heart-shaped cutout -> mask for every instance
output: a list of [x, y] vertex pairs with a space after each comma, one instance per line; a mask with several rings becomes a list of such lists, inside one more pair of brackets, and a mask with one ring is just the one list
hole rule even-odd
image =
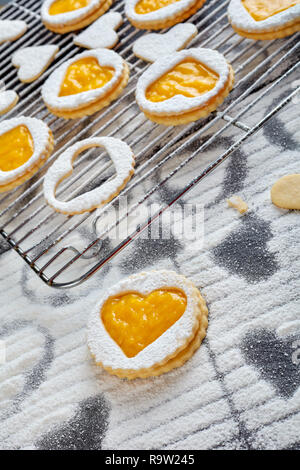
[[300, 174], [292, 174], [283, 177], [278, 180], [273, 186], [271, 192], [271, 198], [273, 203], [277, 206], [281, 208], [293, 210], [300, 210]]
[[118, 35], [115, 30], [118, 29], [122, 23], [122, 17], [120, 13], [116, 12], [112, 12], [106, 14], [102, 16], [84, 31], [78, 35], [74, 39], [74, 43], [80, 47], [83, 47], [88, 49], [107, 48], [113, 48], [118, 41]]
[[0, 115], [2, 115], [10, 111], [17, 103], [19, 99], [18, 95], [15, 91], [11, 90], [0, 90]]
[[[134, 156], [129, 146], [121, 140], [109, 137], [100, 137], [87, 139], [76, 143], [59, 156], [59, 157], [49, 169], [44, 180], [44, 193], [46, 201], [57, 211], [70, 215], [91, 211], [109, 201], [117, 195], [130, 179], [134, 171]], [[56, 190], [60, 182], [71, 174], [73, 170], [73, 162], [78, 155], [83, 151], [94, 147], [104, 147], [108, 153], [113, 163], [116, 172], [116, 176], [108, 180], [98, 188], [92, 190], [74, 198], [66, 202], [60, 201], [55, 197]]]
[[66, 13], [78, 10], [84, 8], [88, 6], [91, 0], [54, 0], [51, 4], [49, 8], [49, 14], [54, 16], [55, 15]]
[[125, 86], [128, 80], [128, 68], [125, 62], [118, 54], [111, 50], [105, 49], [96, 49], [76, 55], [59, 67], [52, 73], [43, 86], [42, 91], [42, 96], [46, 104], [50, 111], [57, 115], [72, 119], [76, 113], [82, 113], [82, 115], [92, 114], [108, 104], [111, 100], [115, 99]]
[[88, 344], [97, 364], [101, 365], [108, 371], [121, 377], [134, 378], [160, 374], [183, 364], [199, 346], [206, 333], [208, 311], [204, 300], [193, 283], [183, 276], [171, 271], [151, 271], [138, 273], [108, 288], [91, 314], [88, 330]]
[[285, 37], [290, 35], [300, 30], [300, 0], [278, 0], [274, 1], [268, 0], [231, 0], [228, 10], [228, 18], [234, 30], [239, 34], [245, 37], [256, 39], [266, 40]]
[[25, 21], [19, 20], [0, 20], [0, 44], [7, 41], [13, 41], [17, 39], [23, 35], [27, 30], [27, 25]]
[[31, 177], [32, 175], [50, 155], [53, 148], [53, 136], [48, 126], [39, 119], [24, 117], [20, 117], [0, 122], [0, 192], [10, 189], [20, 184]]
[[183, 314], [186, 308], [187, 301], [186, 296], [182, 291], [174, 289], [160, 289], [152, 292], [147, 296], [134, 292], [109, 298], [104, 304], [101, 311], [101, 315], [103, 323], [107, 331], [115, 342], [119, 345], [127, 357], [133, 357], [158, 338], [176, 322]]
[[190, 41], [197, 35], [197, 27], [190, 23], [186, 23], [184, 24], [179, 24], [175, 26], [169, 31], [163, 34], [155, 33], [148, 34], [138, 39], [134, 44], [133, 51], [136, 56], [142, 59], [150, 62], [154, 62], [161, 57], [167, 55], [185, 48]]
[[19, 68], [18, 73], [18, 78], [23, 82], [28, 83], [33, 81], [40, 77], [54, 59], [59, 50], [59, 47], [55, 45], [47, 45], [45, 46], [41, 46], [31, 47], [20, 49], [14, 53], [12, 58], [12, 62], [15, 67]]

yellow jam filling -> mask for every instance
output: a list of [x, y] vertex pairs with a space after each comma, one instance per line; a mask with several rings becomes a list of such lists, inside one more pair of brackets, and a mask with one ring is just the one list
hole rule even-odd
[[139, 0], [135, 7], [135, 12], [138, 14], [146, 14], [157, 10], [167, 6], [181, 0]]
[[56, 1], [52, 3], [49, 9], [49, 14], [51, 15], [55, 15], [69, 12], [80, 9], [85, 7], [89, 4], [91, 0], [56, 0]]
[[146, 92], [146, 98], [153, 102], [161, 102], [171, 98], [176, 95], [182, 95], [186, 97], [193, 98], [201, 95], [209, 91], [214, 88], [219, 78], [218, 74], [193, 59], [188, 59], [188, 60], [181, 62], [149, 86]]
[[133, 357], [158, 338], [182, 316], [186, 308], [187, 300], [185, 294], [180, 290], [173, 288], [156, 290], [146, 296], [133, 292], [109, 298], [104, 304], [102, 308], [101, 315], [104, 326], [111, 337], [119, 346], [127, 357]]
[[107, 83], [114, 77], [114, 69], [110, 67], [100, 66], [97, 60], [92, 57], [86, 57], [88, 58], [80, 59], [69, 66], [60, 90], [59, 96], [68, 96], [103, 87]]
[[243, 5], [252, 17], [253, 17], [255, 21], [262, 21], [268, 18], [288, 9], [300, 3], [300, 0], [292, 0], [294, 1], [288, 0], [242, 0]]
[[34, 145], [33, 140], [31, 134], [26, 126], [21, 125], [5, 133], [0, 136], [0, 171], [11, 171], [21, 166], [28, 161], [34, 152]]

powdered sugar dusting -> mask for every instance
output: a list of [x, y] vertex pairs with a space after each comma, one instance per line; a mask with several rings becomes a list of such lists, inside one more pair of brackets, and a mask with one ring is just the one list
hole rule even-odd
[[72, 11], [55, 15], [50, 15], [49, 10], [51, 6], [56, 0], [45, 0], [42, 6], [41, 13], [41, 17], [43, 21], [50, 25], [57, 26], [66, 26], [75, 22], [79, 22], [83, 18], [90, 15], [93, 12], [102, 6], [105, 0], [90, 0], [89, 4], [82, 8]]
[[162, 21], [167, 20], [184, 12], [192, 7], [196, 2], [196, 0], [180, 0], [166, 6], [157, 10], [144, 14], [139, 14], [135, 12], [135, 8], [139, 0], [126, 0], [125, 5], [125, 13], [129, 20], [135, 21], [141, 24], [154, 21]]
[[111, 12], [102, 16], [86, 29], [74, 38], [74, 43], [79, 46], [90, 49], [103, 48], [112, 48], [118, 41], [118, 35], [115, 30], [121, 25], [123, 20], [121, 14], [117, 12]]
[[12, 58], [12, 62], [15, 67], [19, 67], [18, 76], [21, 81], [28, 82], [32, 81], [39, 77], [52, 61], [59, 50], [59, 47], [55, 45], [48, 45], [42, 46], [30, 47], [18, 50], [13, 54]]
[[14, 106], [16, 105], [19, 99], [18, 94], [13, 90], [0, 90], [0, 115], [4, 114]]

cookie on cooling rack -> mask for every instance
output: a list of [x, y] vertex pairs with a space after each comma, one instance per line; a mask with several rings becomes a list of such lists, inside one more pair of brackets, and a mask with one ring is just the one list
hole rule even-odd
[[37, 118], [21, 117], [3, 121], [0, 124], [0, 192], [8, 191], [18, 186], [30, 178], [46, 161], [52, 152], [54, 144], [52, 132], [44, 122]]
[[95, 362], [109, 372], [122, 378], [134, 379], [138, 377], [143, 378], [160, 375], [184, 364], [193, 354], [200, 345], [206, 334], [208, 310], [205, 302], [199, 291], [193, 283], [183, 276], [171, 271], [151, 271], [136, 274], [120, 282], [107, 290], [93, 311], [89, 320], [88, 331], [88, 345]]
[[206, 116], [216, 109], [224, 100], [232, 88], [234, 81], [234, 71], [223, 55], [213, 50], [201, 48], [193, 48], [188, 50], [184, 50], [161, 58], [151, 65], [138, 80], [136, 91], [136, 101], [140, 108], [149, 119], [160, 124], [171, 125], [185, 124]]
[[[95, 137], [78, 142], [69, 148], [63, 153], [59, 157], [49, 169], [45, 176], [44, 183], [44, 195], [48, 204], [57, 211], [68, 215], [72, 215], [90, 211], [105, 204], [115, 197], [127, 183], [133, 175], [135, 161], [133, 153], [130, 147], [124, 142], [118, 139], [110, 137]], [[85, 193], [66, 202], [58, 200], [55, 195], [59, 183], [70, 175], [73, 170], [73, 162], [79, 154], [85, 150], [90, 149], [95, 147], [103, 147], [108, 153], [114, 165], [116, 176], [108, 180], [99, 187]]]
[[46, 28], [57, 33], [64, 34], [68, 32], [80, 29], [90, 24], [107, 11], [111, 5], [113, 0], [45, 0], [42, 6], [41, 15], [42, 20]]
[[129, 67], [119, 54], [113, 51], [105, 49], [95, 49], [77, 55], [67, 61], [57, 68], [50, 76], [42, 87], [42, 97], [48, 109], [57, 116], [67, 119], [78, 118], [92, 114], [107, 106], [118, 97], [128, 82], [129, 74]]
[[286, 37], [300, 30], [300, 0], [231, 0], [228, 11], [229, 21], [236, 32], [240, 35], [249, 38], [259, 40], [269, 40]]
[[24, 83], [29, 83], [34, 81], [41, 76], [51, 63], [54, 59], [59, 50], [59, 47], [55, 45], [47, 45], [43, 46], [37, 46], [20, 49], [15, 52], [12, 57], [12, 64], [18, 69], [18, 79]]
[[0, 115], [3, 115], [7, 113], [14, 108], [14, 106], [18, 103], [19, 99], [19, 97], [17, 93], [13, 90], [7, 90], [3, 89], [5, 90], [0, 90]]
[[25, 21], [19, 20], [0, 20], [0, 44], [1, 44], [7, 41], [12, 41], [16, 40], [22, 36], [27, 30], [27, 25]]
[[160, 29], [167, 28], [181, 22], [194, 14], [199, 9], [200, 9], [205, 2], [205, 0], [125, 0], [125, 13], [130, 22], [136, 27], [142, 29]]
[[74, 38], [74, 43], [80, 47], [89, 49], [106, 48], [113, 48], [117, 44], [118, 40], [118, 35], [115, 31], [119, 28], [123, 21], [121, 14], [117, 12], [109, 12], [101, 17], [90, 26]]

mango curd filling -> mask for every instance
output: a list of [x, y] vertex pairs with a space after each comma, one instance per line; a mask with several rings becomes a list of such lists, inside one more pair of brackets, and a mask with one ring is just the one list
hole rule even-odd
[[52, 3], [49, 9], [49, 14], [53, 16], [54, 15], [65, 13], [80, 9], [85, 7], [89, 4], [91, 0], [56, 0], [56, 1]]
[[160, 9], [176, 2], [181, 0], [139, 0], [136, 5], [135, 8], [135, 12], [138, 14], [146, 14]]
[[5, 133], [0, 136], [0, 171], [11, 171], [21, 166], [28, 161], [34, 152], [34, 143], [30, 132], [26, 126], [21, 125]]
[[177, 95], [182, 95], [189, 98], [193, 98], [205, 94], [214, 88], [219, 78], [219, 75], [194, 59], [188, 59], [178, 64], [171, 70], [166, 73], [150, 85], [146, 91], [146, 99], [153, 102], [161, 102], [171, 98]]
[[99, 65], [97, 59], [93, 57], [86, 57], [75, 62], [68, 67], [66, 75], [61, 86], [59, 95], [60, 97], [72, 95], [100, 88], [102, 87], [112, 79], [114, 75], [114, 68]]
[[242, 0], [243, 5], [245, 8], [254, 19], [256, 21], [262, 21], [268, 18], [288, 9], [300, 3], [300, 0]]
[[123, 294], [109, 298], [104, 304], [100, 313], [104, 326], [111, 337], [119, 346], [127, 357], [132, 358], [157, 339], [181, 317], [185, 311], [187, 303], [186, 295], [181, 290], [173, 288], [153, 290], [147, 297], [135, 292]]

